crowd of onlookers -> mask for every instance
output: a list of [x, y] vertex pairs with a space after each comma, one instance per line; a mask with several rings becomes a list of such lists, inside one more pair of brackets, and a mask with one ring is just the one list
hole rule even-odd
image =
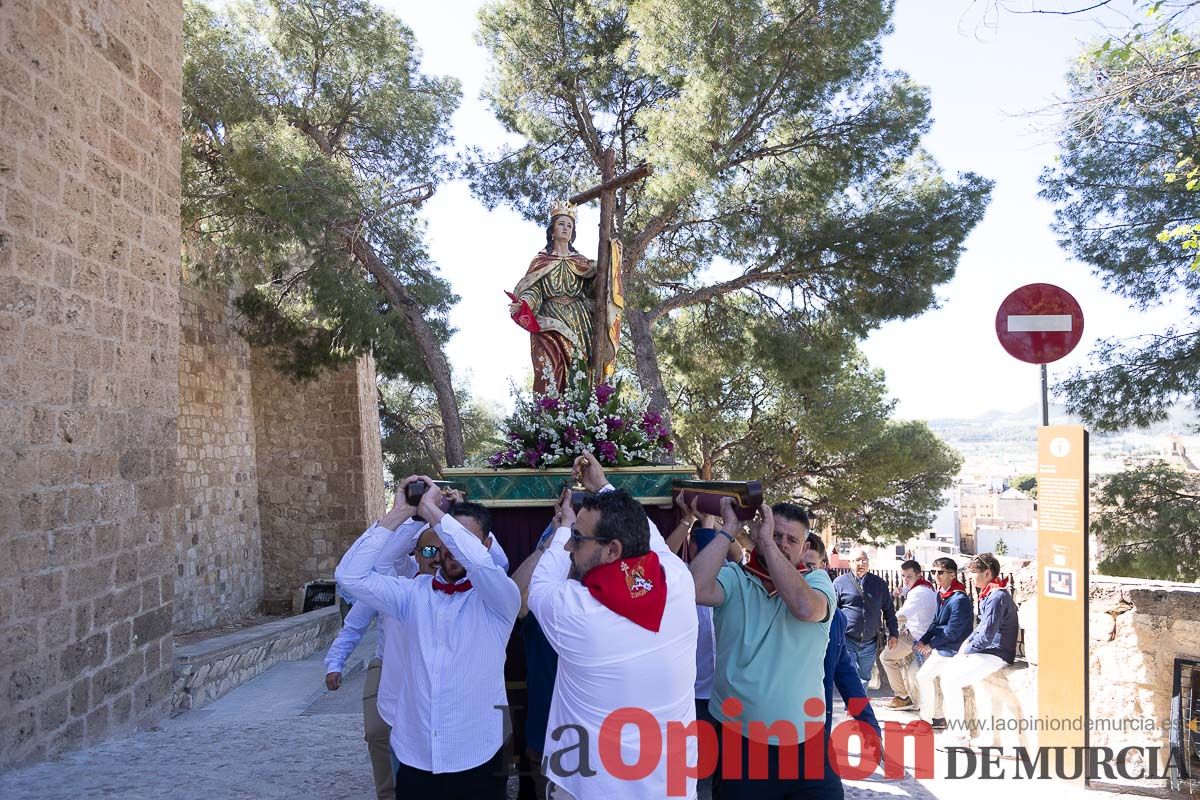
[[[831, 580], [824, 543], [811, 531], [805, 508], [789, 502], [763, 508], [747, 529], [726, 499], [718, 519], [678, 502], [679, 523], [664, 539], [633, 496], [612, 488], [595, 458], [580, 456], [576, 474], [590, 493], [577, 509], [566, 491], [531, 555], [511, 572], [485, 507], [445, 493], [427, 478], [414, 475], [401, 484], [395, 507], [369, 528], [347, 552], [336, 573], [340, 591], [355, 601], [327, 658], [327, 687], [339, 688], [343, 663], [373, 619], [380, 633], [364, 689], [364, 723], [379, 797], [504, 798], [507, 778], [504, 654], [515, 625], [524, 643], [528, 700], [523, 731], [538, 798], [656, 798], [695, 795], [697, 778], [711, 773], [713, 798], [843, 797], [841, 781], [829, 760], [834, 688], [864, 729], [880, 729], [866, 692], [878, 657], [894, 693], [888, 709], [916, 709], [936, 729], [963, 712], [963, 689], [1014, 660], [1017, 635], [1016, 607], [991, 553], [974, 557], [967, 566], [982, 590], [978, 625], [954, 560], [939, 557], [932, 565], [932, 583], [914, 559], [903, 562], [903, 604], [874, 572], [863, 549], [850, 552], [851, 571]], [[667, 744], [653, 763], [646, 761], [648, 726]], [[685, 773], [670, 768], [672, 742], [681, 744]], [[426, 483], [411, 506], [409, 485]]]

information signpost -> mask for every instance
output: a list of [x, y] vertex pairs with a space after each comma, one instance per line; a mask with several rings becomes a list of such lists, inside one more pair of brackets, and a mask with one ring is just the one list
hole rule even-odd
[[1054, 285], [1041, 283], [1023, 286], [1007, 296], [998, 309], [995, 322], [997, 336], [1004, 349], [1015, 358], [1041, 366], [1042, 424], [1038, 431], [1037, 509], [1038, 529], [1038, 638], [1038, 746], [1045, 747], [1087, 748], [1089, 742], [1088, 619], [1089, 589], [1088, 514], [1088, 432], [1080, 425], [1050, 425], [1046, 365], [1070, 353], [1082, 338], [1084, 318], [1079, 304], [1068, 292]]
[[1038, 432], [1037, 512], [1038, 526], [1038, 716], [1040, 720], [1039, 747], [1088, 747], [1088, 633], [1089, 559], [1087, 529], [1088, 513], [1088, 433], [1081, 425], [1042, 426]]

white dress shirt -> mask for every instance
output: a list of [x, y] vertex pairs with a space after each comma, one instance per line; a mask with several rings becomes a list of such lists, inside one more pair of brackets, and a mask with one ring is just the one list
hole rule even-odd
[[[342, 628], [327, 652], [325, 661], [328, 673], [343, 671], [344, 664], [367, 631], [372, 621], [376, 622], [377, 636], [374, 658], [383, 659], [385, 651], [386, 632], [383, 619], [373, 607], [363, 603], [354, 603], [342, 622]], [[394, 562], [394, 566], [386, 569], [376, 568], [381, 574], [413, 579], [419, 573], [419, 565], [415, 557], [407, 555]], [[505, 552], [492, 534], [489, 552], [494, 562], [507, 572], [510, 563]], [[428, 526], [422, 526], [417, 532], [419, 537]]]
[[[527, 603], [559, 658], [544, 748], [544, 759], [573, 746], [576, 750], [561, 756], [562, 770], [575, 773], [562, 777], [547, 769], [548, 778], [578, 800], [608, 798], [660, 800], [666, 796], [666, 724], [672, 720], [687, 725], [695, 720], [694, 693], [698, 623], [693, 580], [686, 565], [672, 553], [651, 521], [650, 547], [658, 556], [666, 574], [667, 600], [659, 632], [655, 633], [619, 615], [597, 601], [582, 583], [568, 578], [571, 560], [564, 546], [570, 537], [570, 528], [560, 527], [533, 572]], [[616, 709], [630, 706], [646, 710], [658, 720], [662, 754], [654, 772], [637, 783], [619, 779], [606, 772], [598, 753], [599, 733], [604, 719]], [[638, 763], [641, 750], [639, 728], [626, 724], [621, 733], [622, 760], [627, 764]], [[587, 778], [578, 772], [579, 732], [569, 728], [556, 740], [555, 730], [568, 725], [581, 726], [588, 734], [589, 765], [597, 773]], [[688, 738], [687, 764], [696, 764], [696, 739]], [[686, 797], [695, 797], [695, 780], [688, 778]]]
[[897, 616], [904, 619], [906, 628], [914, 641], [920, 640], [934, 620], [937, 609], [937, 593], [932, 589], [924, 585], [913, 587], [906, 592], [904, 605], [897, 611]]
[[397, 759], [410, 767], [434, 773], [462, 772], [490, 760], [503, 744], [505, 693], [503, 670], [507, 643], [521, 603], [520, 590], [477, 538], [448, 514], [435, 528], [448, 550], [465, 568], [473, 589], [452, 594], [432, 589], [433, 576], [422, 575], [409, 579], [381, 575], [374, 565], [394, 561], [397, 554], [410, 551], [425, 523], [409, 520], [393, 532], [376, 524], [366, 531], [345, 554], [334, 576], [352, 595], [383, 614], [386, 643], [384, 657], [385, 673], [399, 668], [395, 699], [378, 698], [380, 714], [392, 727], [390, 742]]
[[[330, 646], [325, 659], [327, 673], [342, 672], [346, 659], [350, 656], [369, 627], [372, 621], [376, 621], [377, 635], [374, 657], [382, 660], [385, 649], [385, 633], [382, 621], [376, 609], [364, 603], [355, 602], [343, 620], [341, 631]], [[412, 556], [406, 556], [394, 562], [394, 566], [376, 569], [382, 574], [408, 578], [415, 577], [420, 567]]]

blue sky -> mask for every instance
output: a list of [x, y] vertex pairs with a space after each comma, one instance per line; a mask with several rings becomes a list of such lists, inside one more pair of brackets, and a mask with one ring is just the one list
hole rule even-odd
[[[1028, 282], [1054, 282], [1071, 292], [1082, 305], [1086, 320], [1083, 342], [1070, 356], [1050, 366], [1052, 380], [1085, 361], [1091, 344], [1103, 336], [1128, 336], [1157, 329], [1181, 316], [1176, 309], [1134, 312], [1126, 301], [1104, 291], [1099, 280], [1059, 248], [1051, 231], [1052, 209], [1037, 197], [1037, 174], [1055, 158], [1054, 115], [1030, 113], [1046, 107], [1065, 92], [1064, 76], [1084, 41], [1098, 34], [1096, 18], [1002, 14], [992, 26], [983, 18], [984, 5], [966, 0], [898, 0], [894, 33], [884, 42], [886, 66], [903, 70], [931, 90], [934, 125], [924, 144], [948, 172], [972, 170], [997, 181], [987, 216], [969, 238], [954, 281], [939, 288], [940, 307], [915, 320], [886, 325], [862, 346], [872, 365], [884, 370], [899, 416], [908, 418], [973, 417], [992, 409], [1017, 410], [1039, 401], [1038, 368], [1012, 360], [997, 343], [993, 327], [997, 305], [1012, 290]], [[544, 240], [542, 230], [502, 208], [489, 212], [472, 197], [464, 183], [445, 184], [425, 207], [431, 254], [461, 298], [450, 319], [457, 330], [448, 350], [456, 372], [469, 379], [473, 395], [508, 407], [510, 381], [523, 382], [528, 374], [528, 337], [507, 318], [504, 289], [511, 288]], [[453, 75], [463, 82], [463, 102], [453, 121], [458, 145], [494, 148], [505, 135], [479, 96], [489, 68], [484, 52], [474, 41], [478, 3], [462, 0], [421, 3], [382, 2], [412, 27], [424, 52], [423, 67], [428, 73]], [[594, 256], [596, 232], [594, 209], [581, 214], [578, 248]]]

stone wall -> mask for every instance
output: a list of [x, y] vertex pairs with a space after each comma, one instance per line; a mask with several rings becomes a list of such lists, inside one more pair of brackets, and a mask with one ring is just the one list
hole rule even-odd
[[234, 313], [223, 290], [202, 291], [184, 280], [181, 286], [179, 401], [179, 465], [181, 476], [181, 534], [176, 543], [175, 607], [174, 624], [177, 633], [223, 624], [257, 610], [262, 600], [263, 581], [254, 421], [251, 393], [250, 348], [234, 328]]
[[382, 466], [379, 454], [379, 423], [374, 391], [374, 367], [370, 357], [361, 358], [341, 370], [301, 384], [274, 370], [264, 353], [256, 351], [251, 355], [264, 580], [264, 609], [275, 612], [290, 609], [292, 593], [308, 580], [331, 577], [340, 557], [369, 521], [382, 514]]
[[182, 9], [179, 3], [141, 0], [95, 2], [7, 0], [0, 6], [0, 475], [0, 715], [0, 767], [44, 757], [161, 716], [171, 688], [173, 560], [177, 508], [176, 415], [178, 404], [179, 149]]
[[1156, 746], [1161, 748], [1160, 763], [1166, 763], [1174, 658], [1200, 658], [1200, 585], [1095, 576], [1091, 578], [1090, 641], [1090, 696], [1092, 720], [1130, 720], [1127, 730], [1094, 730], [1092, 744], [1117, 748], [1124, 746]]

